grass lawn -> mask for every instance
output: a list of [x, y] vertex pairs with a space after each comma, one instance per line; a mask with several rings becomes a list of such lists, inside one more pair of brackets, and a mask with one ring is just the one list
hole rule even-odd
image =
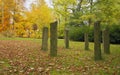
[[64, 40], [60, 39], [58, 41], [58, 56], [56, 57], [50, 57], [49, 55], [49, 51], [45, 52], [41, 51], [41, 39], [22, 38], [7, 38], [3, 37], [1, 38], [0, 39], [0, 75], [120, 75], [120, 45], [112, 45], [112, 43], [110, 47], [111, 51], [111, 54], [109, 55], [105, 55], [102, 50], [102, 52], [103, 60], [99, 61], [94, 61], [93, 56], [94, 56], [94, 52], [93, 50], [94, 44], [92, 43], [90, 43], [90, 51], [85, 51], [84, 48], [84, 42], [78, 42], [70, 41], [70, 47], [69, 49], [65, 49], [64, 46]]

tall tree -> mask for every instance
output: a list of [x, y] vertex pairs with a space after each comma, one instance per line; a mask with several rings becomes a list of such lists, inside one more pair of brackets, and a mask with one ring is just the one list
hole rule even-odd
[[[90, 26], [92, 23], [92, 18], [90, 17], [89, 16], [87, 21], [88, 23], [86, 30], [84, 34], [85, 44], [85, 50], [89, 50], [89, 33], [88, 35]], [[88, 0], [88, 5], [89, 3], [88, 9], [88, 13], [89, 15], [88, 16], [92, 15], [92, 10], [93, 4], [93, 0]]]
[[85, 46], [85, 50], [89, 50], [89, 39], [88, 34], [89, 36], [88, 32], [89, 34], [89, 27], [90, 27], [92, 23], [92, 19], [94, 18], [92, 13], [93, 1], [94, 0], [78, 0], [77, 3], [76, 7], [73, 13], [70, 18], [71, 22], [70, 20], [70, 24], [72, 24], [72, 26], [79, 26], [77, 27], [82, 26], [84, 27], [84, 36]]
[[2, 27], [1, 25], [0, 30], [1, 31], [5, 30], [8, 25], [10, 21], [10, 14], [8, 10], [9, 10], [8, 6], [10, 5], [5, 3], [7, 3], [6, 0], [2, 0], [1, 3], [1, 23]]
[[52, 19], [52, 14], [51, 10], [48, 6], [44, 0], [35, 0], [38, 2], [34, 4], [32, 4], [32, 9], [29, 13], [28, 11], [27, 14], [28, 19], [30, 22], [38, 25], [39, 30], [40, 30], [44, 31], [42, 33], [42, 50], [46, 51], [47, 49], [48, 51], [48, 32], [49, 28], [48, 30], [50, 22], [54, 19]]
[[75, 8], [73, 6], [76, 2], [76, 0], [52, 0], [53, 2], [53, 4], [55, 12], [63, 17], [62, 19], [64, 19], [64, 26], [65, 24], [64, 30], [64, 34], [65, 44], [65, 48], [69, 48], [69, 34], [68, 36], [69, 32], [68, 23], [69, 16], [70, 18], [70, 13], [71, 9]]
[[115, 1], [111, 0], [99, 0], [97, 1], [96, 2], [96, 6], [94, 8], [98, 10], [94, 11], [94, 12], [96, 15], [97, 20], [100, 20], [101, 22], [104, 26], [103, 30], [106, 30], [104, 31], [103, 32], [103, 47], [104, 51], [106, 54], [110, 54], [110, 49], [109, 34], [109, 25], [116, 23], [120, 22], [119, 21], [119, 19], [114, 15], [118, 15], [119, 17], [118, 12], [120, 12], [120, 8], [118, 8], [120, 5], [119, 6], [120, 1], [118, 0], [113, 0]]
[[[23, 10], [23, 8], [21, 9], [19, 8], [24, 7], [24, 2], [25, 0], [1, 0], [0, 2], [1, 4], [0, 5], [2, 8], [1, 7], [2, 15], [1, 13], [2, 17], [2, 23], [3, 25], [1, 29], [0, 27], [0, 30], [3, 30], [8, 28], [8, 26], [9, 28], [12, 21], [10, 20], [12, 20], [12, 16], [14, 12], [13, 8], [14, 10], [15, 7], [19, 7], [17, 8], [16, 8], [18, 13], [20, 14], [21, 13], [20, 10]], [[15, 2], [17, 1], [17, 3]], [[18, 5], [18, 3], [19, 3], [19, 4]], [[15, 4], [16, 4], [16, 5], [15, 6]], [[18, 10], [19, 10], [20, 11], [18, 11]], [[16, 19], [17, 19], [17, 18], [16, 17]], [[14, 21], [14, 20], [13, 19], [13, 21]]]

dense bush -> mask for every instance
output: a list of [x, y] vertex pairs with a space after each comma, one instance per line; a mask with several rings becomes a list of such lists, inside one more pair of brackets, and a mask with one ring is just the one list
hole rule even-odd
[[58, 30], [58, 37], [59, 39], [63, 39], [64, 37], [64, 29], [62, 28]]
[[110, 26], [110, 42], [113, 43], [120, 44], [120, 25], [114, 25]]
[[63, 39], [64, 37], [64, 24], [65, 26], [64, 22], [59, 25], [58, 26], [58, 37], [59, 39]]
[[11, 37], [9, 38], [14, 37], [14, 32], [11, 30], [5, 30], [7, 31], [3, 31], [1, 32], [2, 36], [7, 37]]
[[83, 27], [71, 27], [70, 29], [69, 36], [71, 40], [76, 41], [84, 41], [84, 33], [83, 29], [84, 31]]
[[[69, 35], [70, 36], [70, 40], [77, 41], [84, 41], [84, 28], [82, 27], [71, 27]], [[113, 25], [109, 26], [110, 28], [110, 42], [116, 44], [120, 44], [120, 25]], [[94, 31], [92, 26], [89, 30], [89, 41], [92, 42], [94, 41]], [[102, 37], [101, 36], [101, 38], [102, 38]]]

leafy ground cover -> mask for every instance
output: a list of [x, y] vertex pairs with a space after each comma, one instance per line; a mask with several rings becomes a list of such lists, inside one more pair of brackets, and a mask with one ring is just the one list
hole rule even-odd
[[71, 48], [69, 49], [65, 49], [64, 46], [64, 40], [58, 40], [58, 56], [56, 57], [51, 57], [49, 56], [49, 52], [50, 51], [46, 52], [41, 51], [41, 41], [40, 39], [36, 39], [18, 38], [0, 38], [0, 75], [120, 75], [120, 45], [111, 45], [111, 54], [109, 55], [105, 55], [102, 51], [103, 55], [103, 60], [101, 61], [94, 61], [93, 56], [93, 43], [90, 43], [90, 51], [85, 51], [84, 48], [84, 43], [82, 42], [75, 42], [71, 41], [70, 44]]

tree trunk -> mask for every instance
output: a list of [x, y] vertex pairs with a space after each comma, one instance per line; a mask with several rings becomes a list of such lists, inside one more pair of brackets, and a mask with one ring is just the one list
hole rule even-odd
[[101, 60], [102, 59], [101, 52], [101, 46], [100, 35], [101, 37], [100, 32], [100, 21], [96, 21], [94, 24], [94, 59], [97, 60]]
[[30, 34], [31, 34], [29, 29], [28, 32], [28, 38], [30, 38]]
[[2, 1], [2, 26], [4, 26], [4, 1]]
[[42, 49], [43, 51], [47, 51], [48, 49], [48, 27], [43, 27], [42, 40]]
[[85, 50], [89, 50], [89, 39], [88, 32], [85, 32], [84, 36], [85, 44]]
[[57, 21], [50, 24], [50, 56], [54, 56], [52, 57], [57, 56]]
[[12, 22], [13, 27], [12, 28], [14, 32], [15, 26], [15, 13], [16, 15], [15, 10], [14, 8], [12, 19], [13, 17], [13, 24]]
[[110, 43], [109, 39], [110, 41], [109, 34], [109, 28], [108, 25], [105, 29], [104, 31], [103, 29], [103, 45], [104, 53], [109, 54], [110, 54]]
[[65, 29], [65, 48], [69, 48], [69, 30], [67, 29]]

